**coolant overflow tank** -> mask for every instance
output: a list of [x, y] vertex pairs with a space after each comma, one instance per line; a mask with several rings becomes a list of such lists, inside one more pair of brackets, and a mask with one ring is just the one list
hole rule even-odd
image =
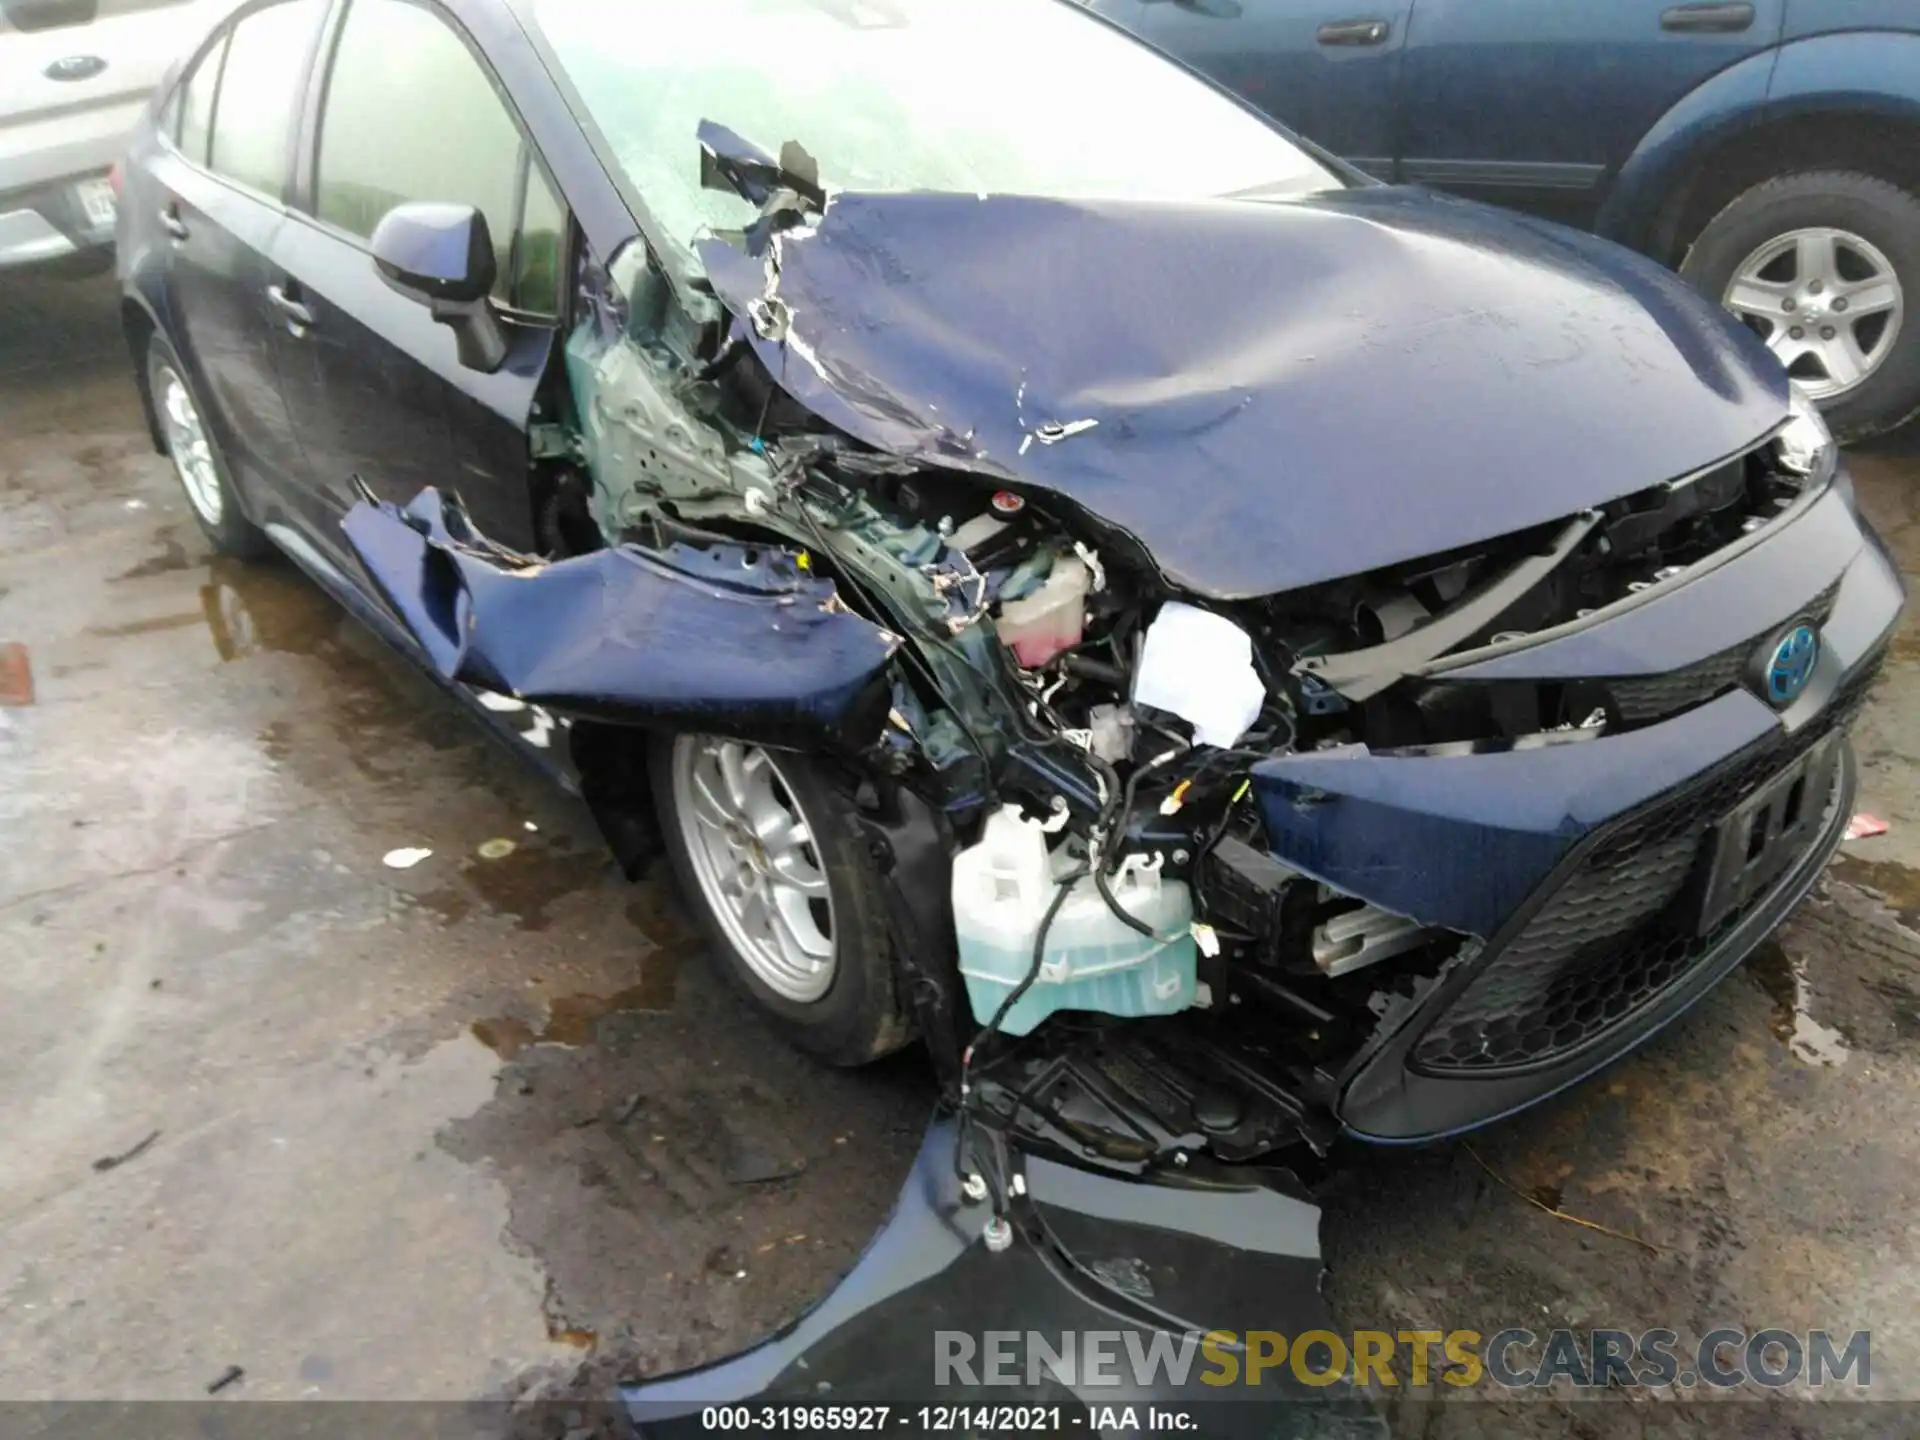
[[[1039, 975], [1001, 1023], [1002, 1032], [1022, 1036], [1058, 1009], [1082, 1010], [1129, 1018], [1172, 1013], [1192, 1006], [1196, 996], [1196, 955], [1191, 894], [1186, 882], [1162, 877], [1157, 862], [1136, 856], [1125, 861], [1108, 883], [1117, 903], [1156, 932], [1143, 936], [1112, 913], [1089, 875], [1076, 881], [1049, 925]], [[1073, 860], [1063, 850], [1050, 854], [1043, 828], [1010, 804], [988, 817], [981, 841], [957, 854], [952, 871], [953, 902], [960, 968], [976, 1020], [984, 1025], [1029, 972], [1042, 920]]]

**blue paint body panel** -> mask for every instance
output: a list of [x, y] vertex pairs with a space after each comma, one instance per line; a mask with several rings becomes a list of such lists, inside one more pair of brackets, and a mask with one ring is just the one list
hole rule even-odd
[[[1117, 572], [1131, 556], [1202, 599], [1268, 595], [1544, 525], [1749, 451], [1787, 416], [1785, 378], [1757, 340], [1663, 270], [1587, 233], [1406, 187], [1376, 185], [1330, 161], [1337, 187], [1307, 200], [1173, 204], [841, 192], [814, 225], [779, 242], [780, 325], [766, 325], [766, 258], [715, 239], [701, 248], [716, 292], [777, 382], [822, 419], [882, 451], [1022, 490], [1041, 508], [1080, 508]], [[566, 414], [556, 339], [579, 315], [506, 314], [507, 361], [490, 374], [462, 366], [447, 327], [380, 281], [369, 246], [312, 213], [325, 77], [346, 4], [334, 0], [300, 60], [282, 183], [250, 191], [144, 124], [126, 166], [120, 238], [123, 297], [169, 339], [231, 466], [245, 510], [338, 595], [472, 706], [509, 694], [538, 720], [541, 751], [569, 716], [840, 752], [870, 743], [886, 719], [895, 637], [830, 603], [833, 588], [764, 548], [624, 545], [549, 564], [531, 560], [550, 498], [529, 484], [535, 426]], [[1865, 678], [1902, 603], [1900, 579], [1842, 485], [1743, 552], [1593, 618], [1453, 666], [1462, 684], [1662, 675], [1739, 644], [1764, 661], [1812, 596], [1825, 607], [1803, 691], [1772, 709], [1746, 682], [1634, 731], [1456, 756], [1327, 751], [1275, 756], [1253, 770], [1273, 849], [1288, 865], [1390, 910], [1502, 944], [1618, 819], [1738, 757], [1836, 717], [1840, 685]], [[1660, 18], [1643, 0], [1576, 9], [1568, 0], [1390, 0], [1378, 35], [1293, 67], [1313, 83], [1268, 91], [1328, 96], [1371, 165], [1492, 196], [1532, 186], [1549, 216], [1609, 202], [1601, 227], [1633, 237], [1703, 148], [1753, 125], [1842, 104], [1896, 120], [1920, 107], [1920, 38], [1868, 0], [1755, 0], [1750, 35], [1667, 41], [1635, 30]], [[652, 221], [512, 0], [447, 0], [444, 8], [509, 102], [515, 126], [565, 200], [568, 245], [613, 271]], [[1533, 1075], [1467, 1080], [1417, 1079], [1390, 1047], [1353, 1057], [1339, 1118], [1369, 1139], [1412, 1140], [1487, 1121], [1605, 1063], [1693, 1000], [1810, 886], [1824, 851], [1804, 861], [1712, 958], [1645, 1011]], [[1199, 0], [1142, 7], [1189, 29], [1213, 24], [1210, 54], [1231, 55], [1237, 16], [1297, 47], [1349, 14], [1316, 18], [1301, 0]], [[1424, 140], [1398, 89], [1426, 97], [1490, 96], [1534, 124], [1497, 126], [1462, 111]], [[938, 951], [943, 832], [929, 820], [911, 875]], [[398, 267], [448, 281], [475, 258], [419, 233]], [[1406, 1044], [1463, 975], [1439, 975], [1416, 1020], [1396, 1011]], [[1573, 81], [1590, 70], [1617, 81], [1601, 107]], [[1504, 22], [1545, 26], [1537, 44], [1499, 31]], [[458, 481], [464, 508], [426, 490]]]
[[[1173, 585], [1218, 598], [1262, 595], [1371, 570], [1546, 522], [1716, 463], [1750, 447], [1786, 416], [1786, 379], [1759, 340], [1665, 270], [1583, 233], [1422, 192], [1371, 185], [1282, 203], [1073, 201], [922, 193], [837, 195], [811, 233], [780, 236], [777, 295], [793, 316], [785, 339], [742, 326], [781, 385], [820, 416], [887, 452], [1056, 492], [1133, 539]], [[716, 291], [735, 315], [748, 316], [767, 285], [763, 261], [715, 238], [699, 246]]]
[[[1646, 601], [1570, 627], [1562, 635], [1443, 673], [1449, 681], [1478, 682], [1645, 675], [1677, 671], [1766, 632], [1830, 588], [1834, 597], [1818, 635], [1818, 658], [1803, 689], [1783, 711], [1770, 708], [1753, 688], [1741, 687], [1659, 723], [1621, 734], [1530, 749], [1475, 754], [1398, 756], [1354, 749], [1275, 758], [1253, 767], [1254, 785], [1275, 853], [1290, 866], [1388, 909], [1436, 925], [1485, 937], [1511, 916], [1581, 838], [1780, 729], [1792, 733], [1817, 718], [1845, 680], [1883, 648], [1905, 600], [1904, 581], [1854, 507], [1843, 478], [1747, 551]], [[1757, 646], [1753, 661], [1762, 666], [1770, 638]]]
[[1470, 934], [1489, 935], [1544, 880], [1573, 844], [1595, 827], [1690, 778], [1776, 727], [1779, 718], [1753, 695], [1738, 690], [1660, 725], [1612, 737], [1525, 750], [1470, 755], [1405, 757], [1365, 753], [1310, 753], [1264, 761], [1253, 768], [1253, 783], [1275, 853], [1298, 870], [1392, 911]]
[[841, 608], [827, 608], [833, 585], [799, 571], [774, 548], [758, 547], [755, 565], [743, 563], [748, 547], [643, 549], [629, 544], [545, 565], [503, 550], [473, 532], [459, 509], [428, 489], [404, 509], [365, 500], [348, 513], [343, 529], [361, 564], [442, 676], [573, 714], [612, 721], [736, 735], [774, 744], [857, 747], [876, 738], [887, 709], [886, 665], [898, 643], [877, 627]]
[[[1256, 1170], [1224, 1175], [1203, 1186], [1114, 1178], [1018, 1152], [1024, 1189], [1011, 1206], [1019, 1238], [996, 1254], [980, 1238], [982, 1207], [963, 1198], [955, 1168], [957, 1136], [951, 1119], [932, 1122], [888, 1220], [840, 1281], [815, 1307], [755, 1348], [719, 1362], [626, 1384], [619, 1393], [626, 1416], [642, 1440], [703, 1436], [714, 1406], [879, 1404], [904, 1418], [909, 1406], [995, 1402], [1059, 1412], [1059, 1431], [1100, 1433], [1099, 1406], [1201, 1407], [1208, 1436], [1228, 1440], [1267, 1440], [1277, 1434], [1384, 1440], [1388, 1426], [1362, 1391], [1341, 1375], [1306, 1386], [1283, 1367], [1269, 1366], [1242, 1387], [1241, 1403], [1220, 1404], [1216, 1368], [1146, 1366], [1140, 1383], [1122, 1386], [1086, 1380], [1093, 1366], [1024, 1383], [1019, 1364], [1006, 1370], [1007, 1384], [973, 1385], [969, 1366], [944, 1379], [929, 1361], [928, 1336], [939, 1330], [977, 1334], [1015, 1318], [1041, 1336], [1110, 1334], [1112, 1354], [1176, 1354], [1192, 1334], [1272, 1327], [1294, 1335], [1331, 1325], [1322, 1290], [1317, 1208], [1295, 1195], [1287, 1178]], [[1106, 1255], [1148, 1256], [1137, 1272], [1152, 1277], [1151, 1303], [1134, 1287], [1114, 1283]]]
[[1910, 23], [1904, 34], [1888, 28], [1837, 33], [1823, 33], [1792, 41], [1781, 50], [1772, 73], [1769, 95], [1770, 118], [1838, 108], [1910, 122], [1920, 115], [1920, 27]]
[[1603, 191], [1593, 226], [1598, 233], [1626, 244], [1644, 247], [1654, 242], [1662, 205], [1686, 179], [1699, 157], [1765, 121], [1769, 86], [1778, 56], [1772, 51], [1751, 57], [1716, 74], [1681, 99], [1656, 121], [1618, 163], [1611, 185]]
[[[1146, 0], [1086, 0], [1095, 10], [1238, 94], [1293, 129], [1382, 177], [1430, 184], [1574, 224], [1673, 260], [1692, 236], [1667, 234], [1665, 207], [1711, 164], [1716, 149], [1754, 127], [1800, 116], [1875, 116], [1907, 125], [1920, 124], [1920, 14], [1907, 0], [1754, 0], [1744, 5], [1667, 0], [1415, 0], [1365, 8], [1385, 24], [1371, 44], [1329, 43], [1328, 33], [1360, 13], [1331, 0], [1242, 0], [1232, 5], [1175, 5]], [[1849, 155], [1835, 154], [1833, 168], [1861, 168]]]
[[472, 206], [418, 202], [393, 209], [382, 218], [369, 242], [377, 268], [391, 280], [419, 283], [429, 294], [451, 295], [471, 289], [473, 293], [460, 298], [483, 297], [493, 284], [493, 242], [485, 233], [486, 219]]

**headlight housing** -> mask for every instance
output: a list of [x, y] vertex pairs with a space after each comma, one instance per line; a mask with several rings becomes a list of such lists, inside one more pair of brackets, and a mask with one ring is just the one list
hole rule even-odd
[[1806, 477], [1809, 489], [1823, 485], [1831, 478], [1837, 463], [1837, 446], [1818, 408], [1790, 381], [1790, 417], [1773, 441], [1775, 457], [1781, 469], [1791, 474]]

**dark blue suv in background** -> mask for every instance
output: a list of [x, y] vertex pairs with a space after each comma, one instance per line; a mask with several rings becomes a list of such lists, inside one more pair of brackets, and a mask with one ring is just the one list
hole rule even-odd
[[1904, 303], [1920, 297], [1920, 6], [1906, 0], [1170, 0], [1083, 0], [1090, 6], [1381, 179], [1425, 183], [1595, 230], [1677, 268], [1762, 335], [1843, 439], [1883, 432], [1920, 411], [1920, 321]]

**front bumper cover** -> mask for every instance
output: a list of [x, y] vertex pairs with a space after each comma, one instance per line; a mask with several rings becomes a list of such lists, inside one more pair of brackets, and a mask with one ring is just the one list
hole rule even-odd
[[[1593, 1007], [1595, 1021], [1571, 1043], [1550, 1048], [1533, 1063], [1438, 1068], [1427, 1061], [1432, 1038], [1472, 1001], [1476, 980], [1484, 984], [1504, 955], [1514, 954], [1552, 901], [1619, 827], [1609, 825], [1577, 848], [1534, 897], [1487, 945], [1379, 1032], [1371, 1046], [1348, 1068], [1338, 1107], [1342, 1122], [1355, 1137], [1379, 1143], [1422, 1143], [1482, 1126], [1550, 1097], [1624, 1055], [1679, 1017], [1747, 956], [1812, 888], [1842, 839], [1856, 788], [1851, 752], [1842, 748], [1838, 773], [1817, 837], [1772, 889], [1705, 940], [1667, 959], [1628, 949], [1623, 959], [1659, 967], [1639, 985], [1620, 983], [1610, 995], [1582, 995], [1577, 1003]], [[1665, 944], [1665, 938], [1629, 936], [1626, 947]], [[1591, 965], [1609, 964], [1604, 936]]]
[[[1288, 1364], [1269, 1364], [1249, 1385], [1244, 1340], [1253, 1331], [1296, 1337], [1333, 1328], [1320, 1291], [1319, 1212], [1277, 1177], [1248, 1173], [1188, 1184], [1119, 1180], [1036, 1157], [1021, 1157], [1029, 1206], [1010, 1248], [995, 1254], [981, 1238], [988, 1207], [965, 1203], [954, 1173], [954, 1124], [941, 1118], [931, 1125], [890, 1218], [843, 1281], [817, 1307], [766, 1343], [725, 1361], [621, 1389], [628, 1416], [643, 1437], [712, 1433], [705, 1412], [718, 1405], [890, 1406], [889, 1429], [910, 1425], [917, 1406], [1060, 1406], [1060, 1430], [1102, 1434], [1099, 1406], [1204, 1406], [1202, 1434], [1228, 1436], [1385, 1437], [1385, 1424], [1367, 1399], [1344, 1379], [1303, 1385]], [[1094, 1367], [1085, 1348], [1061, 1365], [1028, 1367], [1027, 1334], [1053, 1347], [1103, 1338], [1107, 1359]], [[990, 1379], [985, 1348], [993, 1334], [1017, 1336], [1003, 1384]], [[1144, 1381], [1132, 1357], [1154, 1355], [1156, 1337], [1162, 1354], [1190, 1354], [1180, 1377], [1161, 1364]], [[1236, 1374], [1200, 1350], [1200, 1338], [1211, 1331]], [[965, 1353], [963, 1367], [942, 1369], [940, 1358]]]
[[[1821, 656], [1806, 690], [1783, 712], [1767, 706], [1751, 688], [1734, 688], [1665, 720], [1611, 737], [1474, 754], [1396, 755], [1353, 750], [1280, 757], [1255, 767], [1254, 783], [1274, 853], [1289, 866], [1390, 911], [1474, 938], [1434, 982], [1383, 993], [1383, 1022], [1338, 1075], [1336, 1113], [1351, 1134], [1382, 1143], [1424, 1142], [1487, 1123], [1555, 1093], [1628, 1051], [1685, 1010], [1746, 955], [1812, 886], [1840, 840], [1855, 790], [1843, 737], [1875, 676], [1905, 595], [1897, 570], [1853, 507], [1844, 477], [1799, 515], [1735, 559], [1663, 595], [1536, 644], [1451, 670], [1449, 679], [1468, 683], [1625, 676], [1644, 686], [1722, 656], [1760, 650], [1789, 617], [1819, 607]], [[1812, 805], [1820, 820], [1795, 832], [1791, 860], [1704, 935], [1682, 930], [1681, 907], [1698, 903], [1714, 827], [1787, 768], [1831, 740]], [[1500, 1046], [1439, 1036], [1502, 984], [1509, 995], [1531, 991], [1539, 1013], [1498, 1017], [1540, 1037]], [[1609, 905], [1623, 875], [1653, 897], [1641, 912]]]

